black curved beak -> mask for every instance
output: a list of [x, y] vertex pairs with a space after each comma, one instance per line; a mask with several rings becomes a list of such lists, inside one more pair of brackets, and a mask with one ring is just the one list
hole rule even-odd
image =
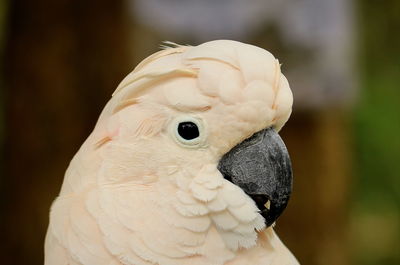
[[256, 203], [261, 213], [265, 220], [267, 226], [272, 225], [286, 207], [292, 190], [292, 171], [290, 159], [286, 148], [281, 138], [273, 128], [269, 128], [258, 132], [249, 138], [239, 144], [223, 156], [218, 165], [218, 169], [226, 179], [237, 185], [245, 191]]

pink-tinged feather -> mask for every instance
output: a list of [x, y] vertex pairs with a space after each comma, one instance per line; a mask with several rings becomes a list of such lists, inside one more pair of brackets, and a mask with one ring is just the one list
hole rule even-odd
[[[229, 40], [219, 40], [192, 47], [165, 43], [171, 46], [146, 58], [122, 81], [105, 107], [93, 131], [72, 160], [66, 172], [60, 194], [52, 205], [45, 247], [45, 265], [279, 265], [298, 265], [297, 261], [280, 241], [271, 227], [267, 228], [253, 201], [242, 189], [225, 179], [217, 169], [218, 162], [226, 152], [259, 130], [274, 126], [278, 131], [290, 116], [293, 101], [288, 82], [281, 72], [279, 63], [269, 52], [257, 47]], [[179, 121], [195, 121], [199, 126], [198, 142], [184, 141], [177, 129]]]

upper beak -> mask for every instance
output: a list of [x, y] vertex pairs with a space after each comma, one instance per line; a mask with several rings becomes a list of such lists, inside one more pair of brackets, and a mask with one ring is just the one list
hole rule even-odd
[[239, 144], [223, 156], [218, 165], [218, 168], [225, 178], [242, 188], [255, 202], [265, 220], [267, 226], [272, 225], [286, 207], [292, 190], [292, 171], [290, 159], [286, 148], [282, 140], [273, 128], [268, 128], [256, 133], [252, 136]]

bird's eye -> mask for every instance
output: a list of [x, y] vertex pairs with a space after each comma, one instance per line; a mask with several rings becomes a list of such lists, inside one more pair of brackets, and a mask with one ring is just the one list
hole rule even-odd
[[198, 126], [195, 123], [188, 121], [186, 122], [182, 122], [178, 124], [178, 129], [177, 127], [178, 133], [183, 139], [187, 140], [191, 140], [196, 138], [200, 135]]
[[203, 122], [200, 118], [184, 115], [186, 116], [182, 116], [175, 118], [171, 124], [172, 134], [177, 142], [177, 143], [186, 147], [190, 147], [194, 148], [200, 145], [203, 145], [205, 140], [206, 134]]

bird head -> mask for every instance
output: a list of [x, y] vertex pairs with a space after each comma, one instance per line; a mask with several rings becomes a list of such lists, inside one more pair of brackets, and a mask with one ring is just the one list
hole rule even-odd
[[[102, 185], [121, 183], [146, 186], [161, 185], [170, 191], [169, 195], [182, 203], [175, 208], [187, 215], [186, 203], [192, 202], [203, 205], [207, 210], [197, 210], [199, 216], [209, 214], [219, 229], [229, 231], [236, 230], [215, 217], [224, 209], [229, 209], [231, 215], [238, 219], [238, 235], [241, 223], [248, 224], [249, 234], [274, 223], [286, 206], [291, 192], [292, 176], [290, 161], [285, 146], [277, 133], [291, 115], [292, 96], [287, 80], [281, 72], [279, 62], [266, 50], [250, 45], [228, 40], [219, 40], [205, 43], [196, 47], [173, 45], [143, 60], [120, 84], [102, 114], [97, 125], [99, 133], [97, 137], [98, 146], [106, 146], [105, 161], [99, 181]], [[241, 244], [236, 242], [236, 248]]]

